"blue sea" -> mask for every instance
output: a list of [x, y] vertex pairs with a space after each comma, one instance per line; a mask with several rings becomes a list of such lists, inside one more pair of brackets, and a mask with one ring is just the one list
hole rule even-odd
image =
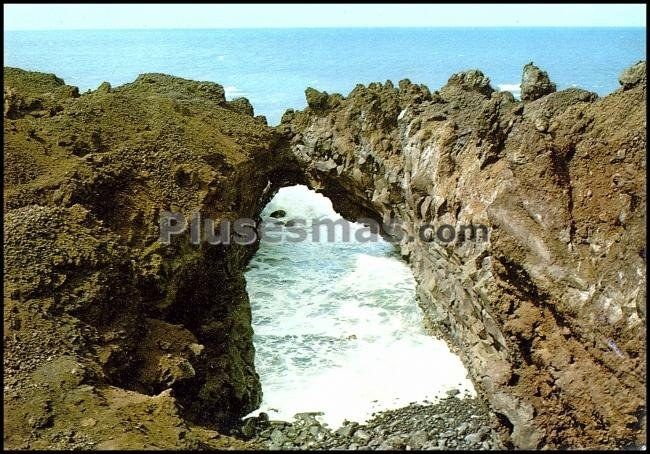
[[143, 72], [161, 72], [192, 79], [214, 81], [224, 85], [228, 99], [243, 96], [249, 98], [258, 114], [266, 115], [270, 124], [277, 124], [285, 109], [305, 107], [304, 89], [308, 86], [346, 95], [356, 84], [407, 78], [435, 89], [442, 87], [452, 73], [471, 68], [481, 69], [491, 79], [493, 87], [517, 92], [523, 65], [531, 61], [546, 70], [559, 89], [577, 86], [605, 95], [618, 88], [617, 76], [624, 68], [646, 57], [645, 28], [347, 28], [343, 29], [326, 28], [322, 29], [230, 29], [196, 30], [4, 31], [4, 65], [54, 73], [83, 91], [96, 88], [104, 80], [115, 86], [131, 81]]

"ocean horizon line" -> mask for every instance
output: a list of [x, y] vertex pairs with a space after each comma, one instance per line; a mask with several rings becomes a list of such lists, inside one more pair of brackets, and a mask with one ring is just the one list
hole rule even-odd
[[593, 26], [589, 25], [554, 26], [548, 25], [484, 25], [462, 26], [451, 25], [421, 26], [373, 26], [370, 25], [366, 26], [325, 26], [303, 27], [248, 27], [244, 26], [240, 27], [163, 27], [141, 28], [84, 28], [20, 29], [4, 29], [4, 33], [11, 32], [68, 32], [91, 31], [202, 31], [221, 30], [226, 31], [244, 30], [248, 31], [259, 30], [339, 30], [343, 29], [348, 30], [392, 30], [396, 29], [409, 30], [419, 29], [424, 30], [447, 29], [463, 30], [478, 29], [484, 30], [523, 29], [565, 29], [598, 30], [605, 29], [609, 30], [622, 29], [628, 30], [635, 29], [646, 29], [648, 26], [628, 25], [616, 25], [612, 26], [606, 25]]

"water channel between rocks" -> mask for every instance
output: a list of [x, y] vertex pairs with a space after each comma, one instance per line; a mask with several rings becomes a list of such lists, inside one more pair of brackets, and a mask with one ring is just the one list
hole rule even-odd
[[290, 420], [298, 412], [323, 412], [322, 421], [335, 429], [346, 419], [364, 423], [374, 412], [402, 407], [412, 402], [434, 402], [452, 388], [476, 395], [465, 367], [443, 340], [432, 337], [425, 332], [421, 310], [416, 303], [415, 282], [408, 265], [401, 260], [394, 246], [379, 237], [375, 241], [361, 242], [355, 238], [354, 231], [364, 227], [360, 224], [352, 224], [350, 241], [344, 241], [340, 229], [335, 242], [329, 242], [323, 226], [319, 241], [313, 241], [310, 225], [313, 218], [342, 219], [333, 209], [329, 199], [303, 186], [281, 188], [261, 214], [264, 221], [273, 221], [269, 214], [282, 209], [286, 214], [277, 220], [284, 223], [297, 218], [307, 220], [307, 241], [297, 242], [263, 240], [246, 273], [247, 289], [251, 301], [256, 355], [255, 364], [262, 383], [263, 399], [261, 407], [251, 415], [265, 411], [271, 419]]

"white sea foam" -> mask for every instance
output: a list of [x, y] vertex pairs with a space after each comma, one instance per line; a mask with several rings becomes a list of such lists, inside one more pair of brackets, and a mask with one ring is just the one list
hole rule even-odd
[[520, 84], [499, 84], [497, 85], [500, 91], [520, 92]]
[[224, 89], [225, 94], [226, 98], [230, 99], [238, 97], [245, 96], [246, 94], [245, 92], [241, 91], [238, 87], [231, 85], [229, 86], [225, 86]]
[[[464, 366], [443, 341], [426, 335], [422, 323], [422, 316], [415, 299], [415, 284], [410, 268], [394, 254], [393, 246], [383, 241], [364, 243], [327, 242], [321, 238], [320, 242], [285, 243], [271, 244], [263, 241], [246, 274], [248, 291], [252, 307], [256, 352], [256, 368], [262, 381], [263, 401], [260, 410], [269, 413], [271, 418], [290, 420], [296, 412], [324, 411], [323, 421], [335, 428], [345, 419], [365, 422], [375, 411], [400, 407], [412, 402], [433, 401], [453, 387], [475, 393]], [[318, 216], [340, 219], [328, 199], [302, 186], [281, 189], [265, 209], [263, 217], [280, 208], [287, 211], [286, 219], [298, 217], [306, 219]]]

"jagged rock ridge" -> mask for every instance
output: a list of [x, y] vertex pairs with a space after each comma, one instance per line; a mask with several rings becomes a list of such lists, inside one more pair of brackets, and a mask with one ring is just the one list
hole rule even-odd
[[[446, 86], [432, 94], [406, 81], [358, 87], [335, 107], [287, 113], [281, 127], [311, 184], [333, 200], [335, 208], [351, 219], [371, 216], [378, 220], [399, 219], [407, 232], [400, 245], [415, 274], [421, 304], [429, 321], [456, 346], [480, 391], [512, 427], [512, 443], [518, 447], [611, 447], [645, 439], [638, 427], [645, 427], [645, 146], [645, 63], [639, 63], [621, 75], [622, 89], [602, 99], [582, 89], [557, 91], [546, 73], [529, 63], [524, 69], [521, 103], [508, 92], [495, 92], [484, 75], [475, 70], [453, 75]], [[418, 233], [423, 225], [488, 225], [489, 242], [459, 241], [447, 244], [422, 240]]]

